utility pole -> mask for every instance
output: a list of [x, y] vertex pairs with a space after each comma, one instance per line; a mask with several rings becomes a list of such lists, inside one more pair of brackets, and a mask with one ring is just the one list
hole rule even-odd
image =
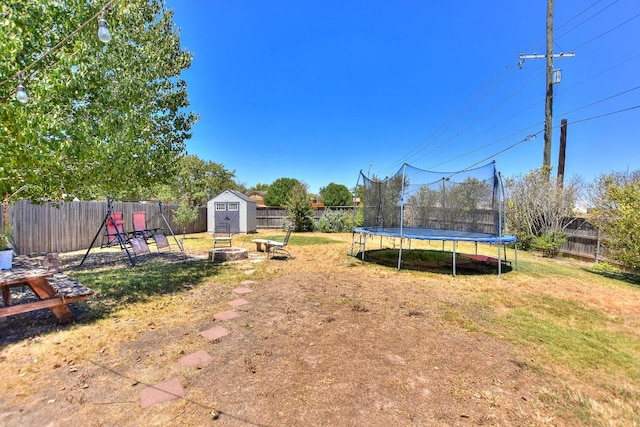
[[557, 180], [557, 184], [561, 189], [563, 186], [565, 170], [566, 147], [567, 133], [567, 119], [561, 119], [560, 138], [560, 142], [558, 164]]
[[553, 108], [553, 85], [560, 82], [560, 70], [553, 70], [553, 58], [574, 57], [575, 55], [573, 51], [567, 54], [563, 53], [557, 54], [553, 54], [553, 20], [554, 0], [547, 0], [546, 35], [546, 55], [540, 55], [536, 54], [530, 55], [526, 55], [520, 54], [520, 61], [519, 65], [521, 69], [526, 59], [537, 59], [546, 58], [546, 85], [545, 108], [544, 133], [543, 165], [548, 180], [550, 176], [551, 164], [552, 130]]
[[553, 85], [552, 81], [553, 67], [553, 17], [554, 5], [553, 0], [547, 0], [546, 36], [546, 85], [545, 108], [544, 135], [543, 164], [544, 171], [548, 181], [551, 168], [552, 126], [553, 104]]

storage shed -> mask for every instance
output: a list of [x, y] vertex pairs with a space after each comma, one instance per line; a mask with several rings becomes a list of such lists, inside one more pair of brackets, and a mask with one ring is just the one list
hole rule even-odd
[[226, 190], [207, 202], [207, 231], [211, 233], [215, 232], [216, 228], [216, 224], [228, 224], [232, 233], [255, 233], [257, 221], [256, 216], [256, 202], [242, 193], [234, 190]]

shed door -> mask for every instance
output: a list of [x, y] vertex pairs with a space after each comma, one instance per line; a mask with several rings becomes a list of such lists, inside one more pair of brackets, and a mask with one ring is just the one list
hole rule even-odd
[[220, 224], [228, 224], [232, 233], [240, 233], [239, 202], [215, 202], [215, 222], [216, 226]]

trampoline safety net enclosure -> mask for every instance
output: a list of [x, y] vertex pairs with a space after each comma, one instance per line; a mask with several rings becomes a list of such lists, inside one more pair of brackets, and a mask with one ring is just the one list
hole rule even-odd
[[[362, 204], [364, 217], [363, 226], [353, 229], [354, 233], [367, 234], [384, 235], [401, 238], [401, 251], [403, 238], [429, 240], [454, 241], [466, 241], [503, 244], [516, 241], [515, 237], [503, 234], [504, 222], [504, 189], [501, 178], [495, 167], [495, 161], [480, 167], [456, 172], [436, 172], [423, 170], [404, 164], [396, 174], [383, 180], [370, 179], [361, 172], [359, 178], [364, 189]], [[352, 256], [355, 248], [363, 245], [352, 245]], [[400, 268], [401, 258], [397, 266]]]

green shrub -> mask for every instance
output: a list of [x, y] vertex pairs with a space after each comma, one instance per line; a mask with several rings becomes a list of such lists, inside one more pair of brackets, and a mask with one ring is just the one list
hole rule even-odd
[[328, 209], [326, 209], [317, 224], [316, 229], [322, 232], [339, 232], [350, 231], [351, 225], [351, 213]]
[[561, 246], [566, 242], [567, 238], [566, 234], [562, 233], [554, 232], [549, 232], [537, 237], [532, 238], [532, 247], [537, 250], [541, 251], [544, 257], [553, 258], [557, 257], [559, 255]]
[[289, 198], [284, 206], [288, 212], [288, 217], [285, 219], [292, 225], [295, 232], [314, 231], [314, 223], [312, 213], [313, 212], [312, 205], [304, 184], [297, 182], [289, 192]]

